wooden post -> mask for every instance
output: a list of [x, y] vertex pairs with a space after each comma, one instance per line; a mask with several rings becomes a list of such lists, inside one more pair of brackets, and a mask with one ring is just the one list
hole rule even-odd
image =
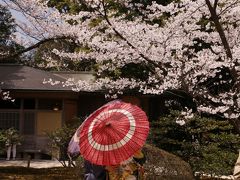
[[27, 158], [27, 168], [29, 168], [30, 167], [31, 155], [28, 155]]

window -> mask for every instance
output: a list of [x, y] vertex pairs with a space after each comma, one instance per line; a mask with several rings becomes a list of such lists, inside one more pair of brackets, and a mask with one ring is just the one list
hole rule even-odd
[[35, 99], [24, 99], [23, 104], [23, 108], [26, 109], [35, 109]]
[[36, 101], [34, 98], [28, 98], [24, 99], [15, 99], [15, 102], [0, 100], [0, 129], [7, 129], [12, 127], [16, 129], [21, 131], [23, 134], [28, 135], [34, 135], [35, 133], [35, 126], [36, 122], [35, 117]]
[[19, 99], [15, 99], [13, 102], [9, 100], [4, 100], [0, 98], [0, 109], [20, 109], [21, 105], [21, 100]]
[[0, 112], [0, 129], [7, 129], [12, 127], [18, 130], [19, 130], [19, 122], [20, 116], [19, 112]]

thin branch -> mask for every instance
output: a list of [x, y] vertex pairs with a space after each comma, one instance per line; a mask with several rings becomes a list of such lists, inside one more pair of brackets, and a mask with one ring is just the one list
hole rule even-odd
[[[102, 15], [108, 24], [113, 30], [116, 34], [118, 36], [123, 40], [132, 48], [138, 51], [138, 49], [130, 42], [113, 26], [109, 19], [107, 14], [107, 10], [105, 6], [104, 0], [102, 2], [104, 13], [103, 15], [102, 13]], [[163, 68], [164, 66], [159, 62], [160, 64], [157, 63], [150, 59], [140, 52], [139, 53], [140, 57], [141, 57], [149, 63], [154, 65], [154, 66], [159, 68], [159, 69], [163, 71], [164, 74], [167, 74], [167, 70]], [[150, 71], [153, 73], [155, 73], [155, 71], [153, 70]]]
[[6, 56], [2, 56], [2, 58], [0, 55], [0, 61], [5, 60], [12, 59], [10, 58], [15, 58], [22, 54], [30, 51], [39, 47], [43, 44], [51, 41], [60, 40], [72, 39], [71, 37], [67, 37], [63, 36], [65, 37], [59, 37], [44, 39], [35, 44], [21, 50], [17, 51], [14, 53]]
[[[26, 19], [28, 19], [27, 15], [35, 19], [35, 21], [39, 24], [37, 25], [41, 26], [41, 28], [46, 29], [40, 25], [42, 24], [38, 22], [40, 21], [39, 20], [40, 18], [33, 16], [20, 6], [19, 3], [18, 3], [14, 1], [15, 2], [11, 2], [13, 3], [20, 9], [15, 8], [11, 8], [14, 10], [21, 13]], [[34, 26], [33, 27], [38, 31], [39, 31], [38, 27]], [[9, 6], [10, 8], [10, 5], [4, 0], [5, 4]], [[44, 38], [43, 34], [42, 36], [41, 34], [42, 38]], [[19, 25], [18, 27], [20, 27]]]
[[223, 14], [231, 8], [238, 3], [239, 3], [239, 0], [235, 0], [237, 1], [231, 3], [229, 6], [225, 7], [226, 8], [222, 10], [218, 15], [219, 16]]
[[216, 12], [216, 10], [218, 4], [218, 0], [215, 0], [213, 8]]
[[29, 33], [24, 31], [23, 27], [22, 27], [18, 25], [16, 26], [22, 31], [19, 31], [17, 32], [24, 36], [27, 36], [35, 40], [36, 41], [41, 41], [41, 39], [40, 39], [36, 37], [35, 37]]
[[216, 29], [219, 34], [220, 37], [225, 50], [226, 54], [228, 58], [232, 59], [232, 53], [228, 42], [224, 31], [222, 26], [219, 20], [219, 18], [217, 14], [215, 9], [214, 8], [211, 4], [209, 0], [205, 0], [206, 3], [209, 9], [211, 16], [211, 18], [215, 25]]

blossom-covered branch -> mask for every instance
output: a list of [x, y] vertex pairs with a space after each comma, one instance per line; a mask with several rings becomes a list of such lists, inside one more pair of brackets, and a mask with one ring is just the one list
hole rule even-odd
[[[6, 1], [9, 7], [23, 12], [32, 26], [18, 22], [18, 26], [25, 30], [27, 34], [41, 41], [45, 39], [53, 39], [57, 37], [72, 37], [77, 45], [86, 49], [70, 53], [54, 49], [54, 53], [64, 58], [68, 58], [74, 61], [80, 61], [86, 59], [94, 60], [97, 64], [97, 69], [96, 73], [98, 78], [94, 83], [78, 82], [70, 83], [76, 90], [89, 89], [87, 90], [107, 89], [113, 93], [119, 94], [128, 89], [133, 89], [145, 94], [160, 94], [169, 89], [181, 89], [190, 94], [197, 103], [199, 112], [206, 112], [237, 120], [240, 115], [240, 90], [239, 86], [240, 64], [239, 60], [240, 54], [240, 1], [234, 0], [183, 0], [179, 2], [173, 1], [165, 5], [152, 1], [140, 3], [130, 0], [109, 1], [99, 0], [85, 0], [86, 10], [82, 10], [77, 14], [60, 13], [57, 9], [48, 7], [42, 0], [22, 0]], [[133, 66], [141, 71], [142, 77], [134, 76], [135, 71], [129, 75], [123, 70]]]

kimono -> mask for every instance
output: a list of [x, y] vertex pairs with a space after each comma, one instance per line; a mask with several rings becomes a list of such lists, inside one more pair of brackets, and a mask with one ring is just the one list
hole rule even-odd
[[106, 168], [108, 172], [108, 176], [109, 180], [143, 180], [144, 178], [144, 171], [143, 164], [145, 163], [146, 159], [144, 154], [140, 151], [138, 151], [138, 152], [134, 154], [134, 156], [117, 166], [107, 166]]
[[93, 164], [90, 162], [86, 160], [84, 161], [85, 175], [84, 179], [89, 180], [105, 180], [107, 179], [107, 175], [105, 167], [103, 166]]

